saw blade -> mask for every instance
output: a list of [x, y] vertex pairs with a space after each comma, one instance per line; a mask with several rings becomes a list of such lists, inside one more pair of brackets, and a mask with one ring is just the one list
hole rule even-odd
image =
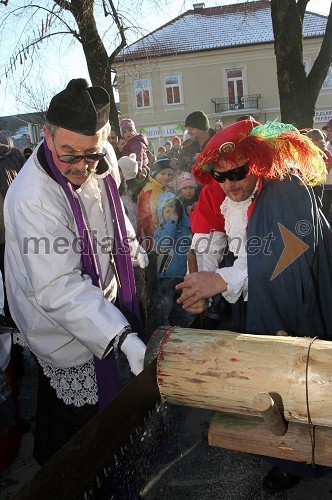
[[[117, 456], [123, 455], [127, 445], [144, 425], [149, 415], [155, 408], [160, 398], [156, 377], [156, 360], [150, 364], [121, 391], [113, 400], [92, 419], [60, 450], [38, 471], [30, 482], [25, 485], [13, 498], [20, 500], [28, 499], [41, 500], [59, 499], [63, 500], [98, 498], [98, 490], [105, 482], [105, 478], [109, 477], [118, 460]], [[107, 497], [112, 499], [112, 493]]]

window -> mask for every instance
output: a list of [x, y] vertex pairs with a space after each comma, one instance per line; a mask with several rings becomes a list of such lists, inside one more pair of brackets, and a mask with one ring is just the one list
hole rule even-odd
[[182, 102], [181, 93], [181, 80], [179, 75], [175, 75], [171, 76], [168, 76], [164, 77], [165, 99], [166, 106], [167, 105], [174, 105], [179, 104]]
[[139, 109], [151, 107], [151, 94], [149, 80], [145, 79], [140, 79], [142, 80], [135, 80], [134, 83], [134, 89], [136, 108]]
[[233, 69], [231, 70], [226, 70], [227, 88], [229, 103], [229, 110], [234, 110], [239, 109], [244, 107], [243, 102], [244, 90], [242, 69]]
[[332, 64], [329, 69], [326, 77], [322, 87], [324, 89], [328, 89], [332, 88]]

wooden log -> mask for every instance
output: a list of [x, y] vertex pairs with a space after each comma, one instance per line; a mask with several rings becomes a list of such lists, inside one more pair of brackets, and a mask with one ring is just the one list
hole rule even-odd
[[[232, 332], [187, 329], [170, 327], [159, 346], [157, 360], [157, 376], [159, 388], [162, 396], [171, 403], [237, 413], [258, 415], [258, 410], [253, 407], [253, 399], [258, 392], [267, 392], [272, 396], [287, 421], [308, 422], [306, 398], [306, 368], [308, 359], [308, 394], [310, 415], [313, 424], [332, 426], [332, 401], [330, 396], [332, 392], [332, 342], [316, 340], [311, 344], [312, 338], [240, 334]], [[308, 352], [311, 343], [309, 361]]]
[[280, 412], [272, 397], [267, 393], [260, 393], [255, 396], [254, 401], [254, 406], [260, 413], [267, 426], [275, 436], [283, 436], [287, 431], [287, 424]]
[[[275, 436], [267, 429], [262, 418], [248, 415], [244, 415], [216, 412], [210, 424], [208, 435], [208, 441], [210, 445], [239, 451], [280, 458], [288, 460], [312, 463], [312, 448], [308, 426], [304, 424], [289, 421], [287, 433], [283, 436]], [[315, 438], [314, 459], [316, 464], [331, 466], [332, 462], [331, 452], [332, 446], [332, 427], [327, 427], [315, 426]]]

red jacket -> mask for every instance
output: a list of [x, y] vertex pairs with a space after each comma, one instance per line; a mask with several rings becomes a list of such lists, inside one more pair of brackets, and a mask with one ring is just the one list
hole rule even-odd
[[200, 193], [197, 204], [190, 215], [191, 227], [193, 233], [209, 233], [212, 231], [219, 231], [224, 232], [224, 218], [220, 211], [220, 207], [226, 196], [220, 185], [216, 180], [212, 179], [208, 184], [204, 185]]

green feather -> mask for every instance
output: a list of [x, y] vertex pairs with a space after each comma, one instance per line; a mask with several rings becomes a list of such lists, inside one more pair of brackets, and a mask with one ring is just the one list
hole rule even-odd
[[203, 169], [205, 171], [212, 171], [214, 169], [214, 165], [211, 163], [209, 164], [204, 166]]
[[249, 135], [264, 138], [280, 135], [282, 133], [286, 131], [298, 131], [294, 126], [290, 124], [286, 124], [274, 121], [273, 122], [269, 121], [266, 124], [254, 127]]

